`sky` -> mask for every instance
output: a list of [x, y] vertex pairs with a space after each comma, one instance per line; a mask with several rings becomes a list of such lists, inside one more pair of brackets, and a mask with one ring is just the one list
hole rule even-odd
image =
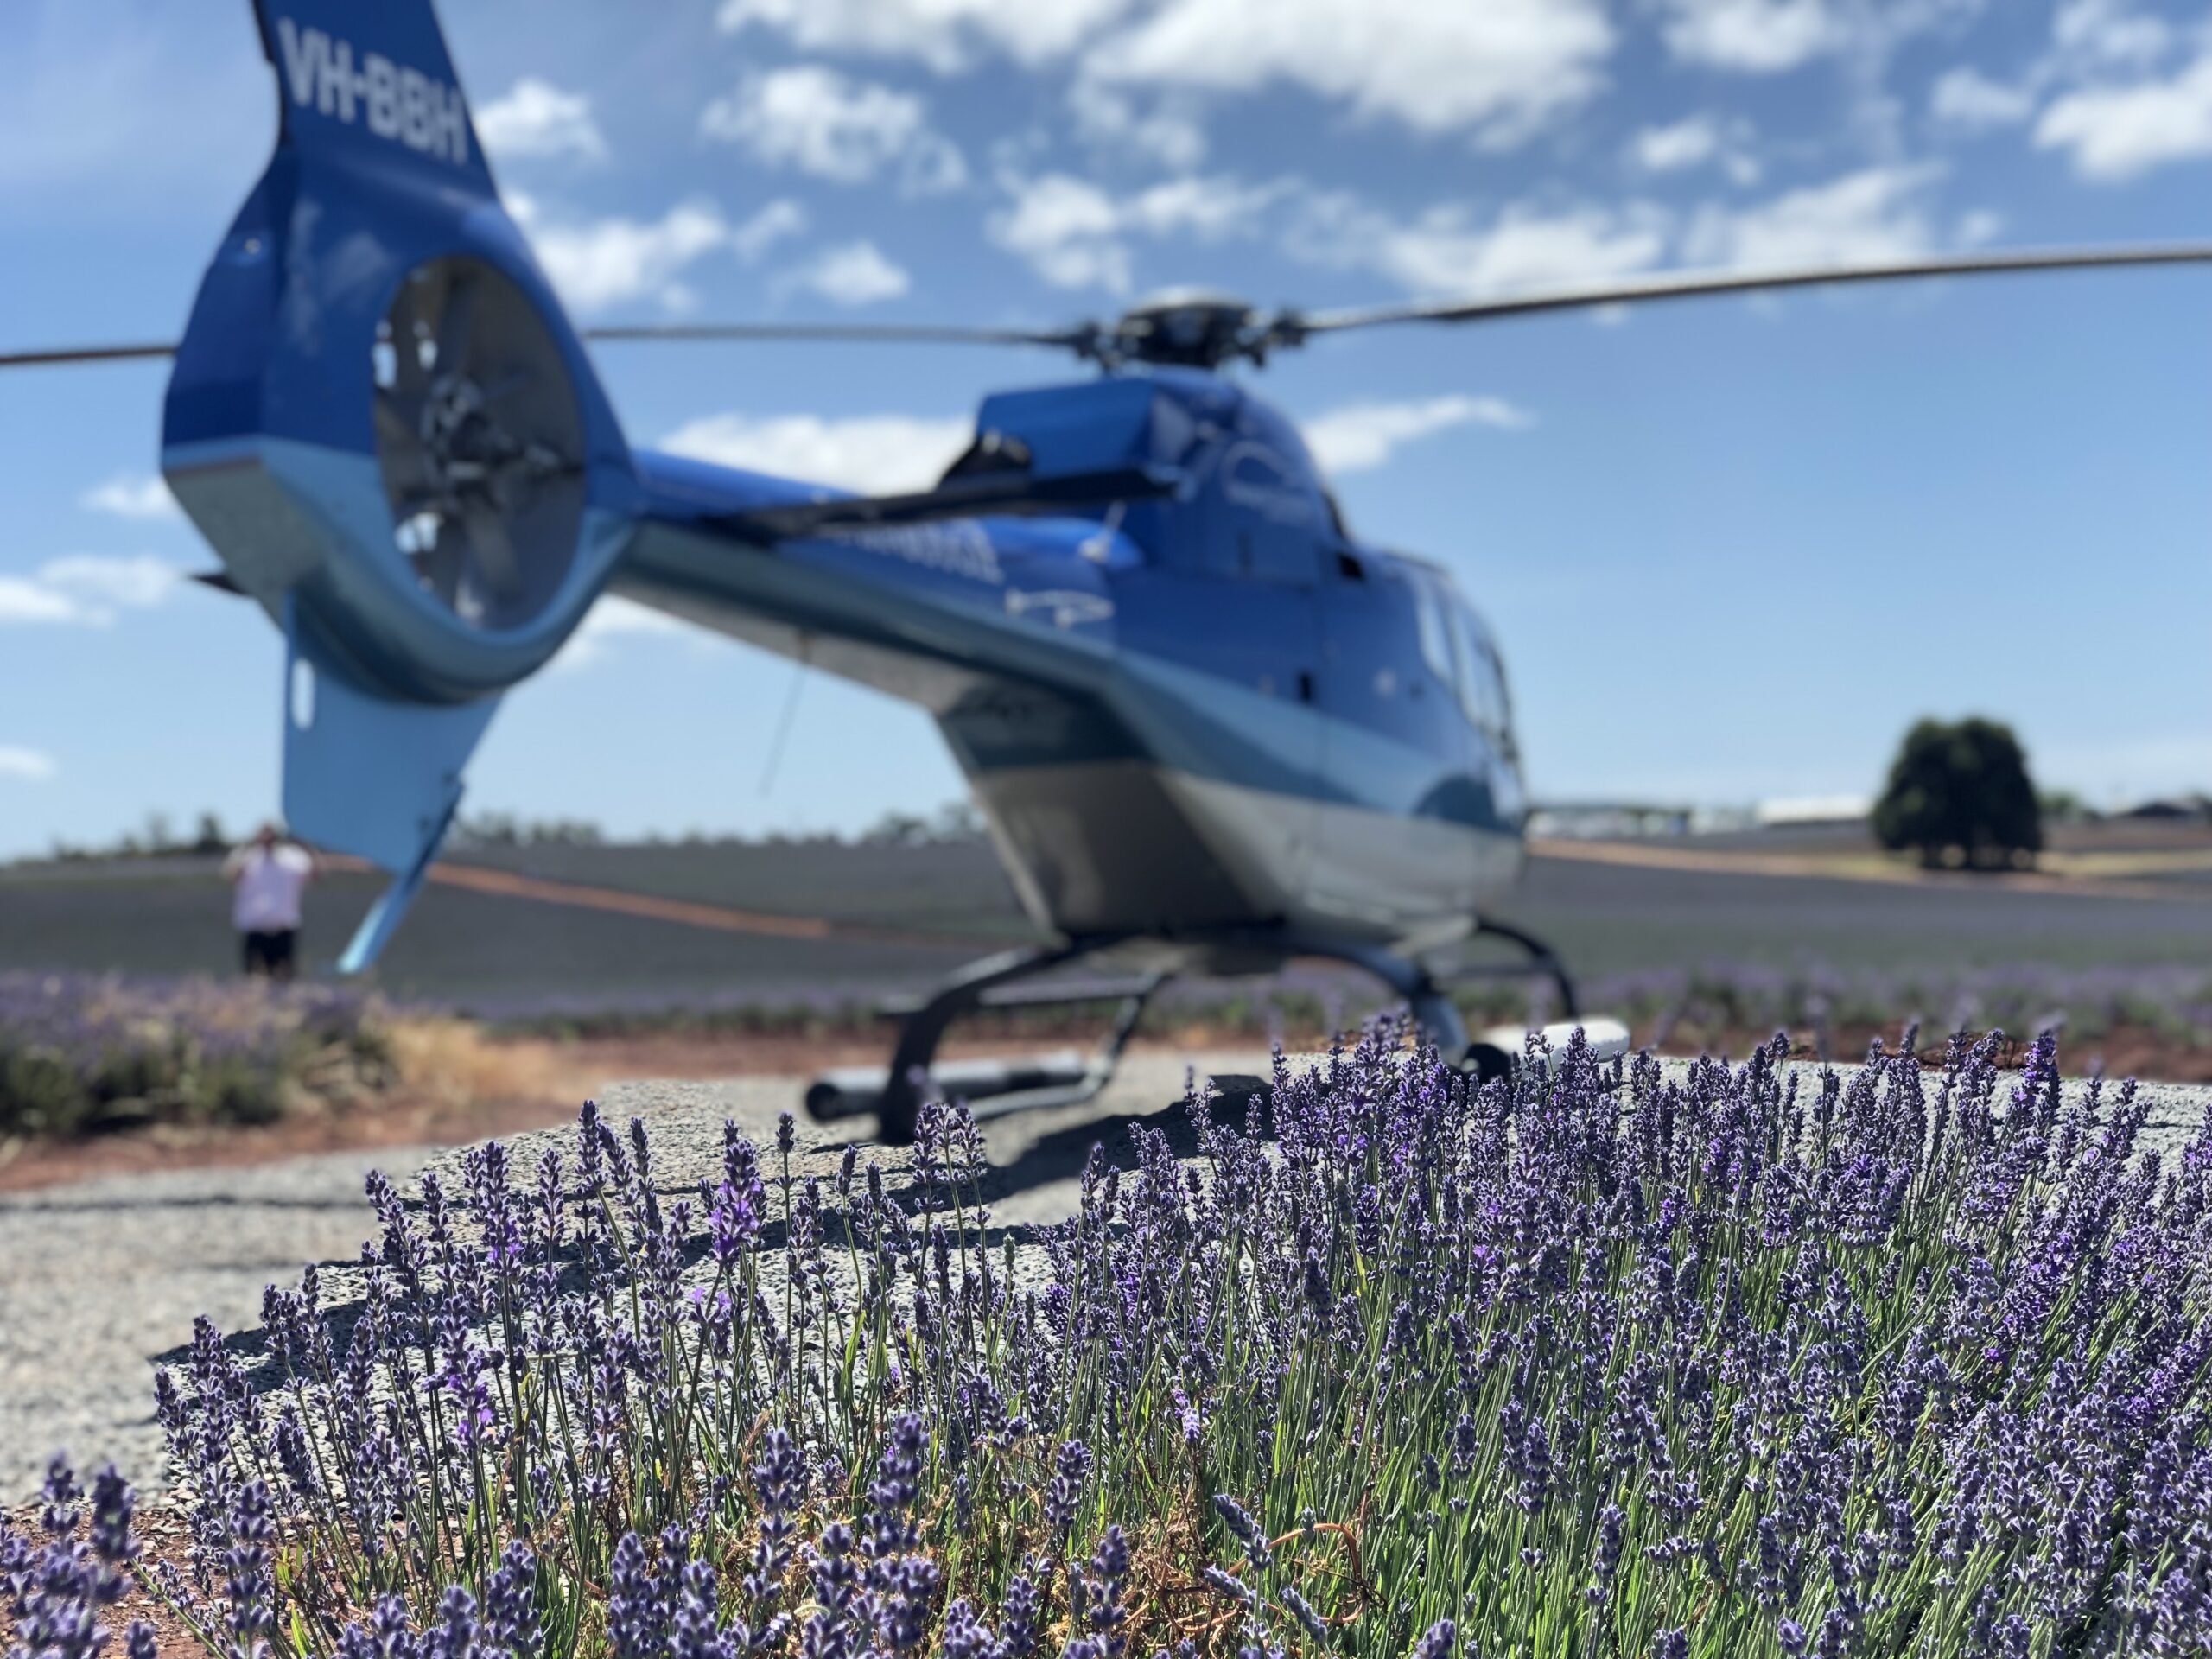
[[[2212, 10], [2108, 0], [448, 0], [448, 37], [508, 203], [577, 317], [593, 322], [693, 318], [1063, 324], [1183, 283], [1309, 308], [1536, 288], [1667, 269], [1861, 262], [1978, 247], [2212, 237]], [[2040, 782], [2108, 804], [2212, 784], [2212, 268], [1948, 282], [1332, 338], [1248, 376], [1306, 428], [1359, 535], [1448, 563], [1501, 637], [1535, 798], [1729, 802], [1872, 791], [1911, 719], [1981, 712], [2014, 723]], [[276, 803], [281, 642], [258, 611], [180, 580], [215, 563], [156, 478], [162, 365], [0, 375], [0, 857], [114, 836], [154, 810], [249, 821]], [[10, 0], [0, 29], [0, 348], [176, 335], [210, 251], [267, 156], [275, 101], [243, 0]], [[921, 714], [620, 602], [604, 601], [554, 664], [509, 696], [474, 766], [467, 810], [595, 819], [617, 834], [843, 830], [958, 797], [960, 777]], [[599, 365], [631, 441], [869, 490], [924, 486], [964, 443], [982, 395], [1078, 372], [1034, 351], [818, 346], [604, 346]]]

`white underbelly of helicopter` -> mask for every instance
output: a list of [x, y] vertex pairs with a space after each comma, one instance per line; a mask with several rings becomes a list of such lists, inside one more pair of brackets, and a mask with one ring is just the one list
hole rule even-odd
[[1126, 758], [1064, 766], [1028, 766], [985, 771], [971, 779], [1020, 895], [1039, 925], [1071, 934], [1283, 927], [1341, 937], [1348, 932], [1401, 949], [1425, 950], [1455, 943], [1471, 929], [1477, 906], [1517, 877], [1518, 841], [1436, 820], [1370, 811], [1206, 778]]
[[1518, 878], [1518, 839], [1484, 834], [1459, 823], [1312, 800], [1169, 771], [1162, 782], [1217, 842], [1242, 848], [1244, 861], [1262, 869], [1288, 920], [1333, 934], [1360, 932], [1402, 950], [1417, 952], [1455, 943], [1471, 931], [1478, 907]]

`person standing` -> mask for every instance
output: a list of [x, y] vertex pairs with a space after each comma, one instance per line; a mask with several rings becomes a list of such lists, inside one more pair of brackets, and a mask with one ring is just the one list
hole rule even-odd
[[232, 852], [223, 868], [233, 888], [232, 924], [240, 938], [243, 970], [248, 975], [288, 981], [294, 973], [303, 891], [317, 873], [317, 862], [312, 852], [284, 836], [275, 823], [264, 823], [251, 842]]

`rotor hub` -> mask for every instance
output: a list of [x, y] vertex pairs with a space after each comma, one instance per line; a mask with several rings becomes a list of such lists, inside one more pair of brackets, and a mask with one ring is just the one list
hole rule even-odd
[[1091, 331], [1077, 345], [1079, 352], [1110, 369], [1131, 363], [1214, 370], [1239, 359], [1262, 365], [1274, 347], [1298, 343], [1303, 336], [1292, 313], [1264, 314], [1238, 296], [1211, 289], [1169, 289], [1143, 300], [1109, 325]]
[[420, 428], [426, 486], [421, 505], [462, 508], [471, 504], [503, 507], [517, 486], [560, 472], [566, 465], [558, 454], [543, 443], [524, 442], [504, 427], [492, 412], [483, 390], [475, 380], [461, 374], [434, 378], [424, 403]]

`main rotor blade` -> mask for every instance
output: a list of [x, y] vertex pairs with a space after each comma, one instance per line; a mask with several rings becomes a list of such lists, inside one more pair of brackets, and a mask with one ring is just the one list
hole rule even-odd
[[836, 323], [700, 323], [600, 327], [581, 330], [583, 339], [596, 341], [827, 341], [895, 344], [914, 343], [1033, 346], [1062, 349], [1076, 348], [1096, 337], [1096, 328], [1087, 327], [1047, 332], [953, 325]]
[[[1096, 342], [1102, 332], [1091, 324], [1053, 332], [944, 325], [761, 323], [726, 324], [611, 325], [579, 330], [583, 340], [602, 342], [817, 341], [887, 344], [938, 344], [1032, 346], [1079, 351]], [[0, 369], [164, 358], [175, 355], [174, 344], [148, 343], [45, 349], [0, 353]], [[402, 373], [420, 371], [411, 352], [402, 352]]]
[[118, 345], [54, 348], [0, 353], [0, 369], [143, 359], [156, 359], [174, 356], [175, 346], [163, 343], [136, 343]]
[[1294, 336], [1408, 322], [1459, 322], [1610, 305], [1849, 283], [2080, 269], [2212, 263], [2212, 242], [2097, 248], [1999, 251], [1872, 264], [1777, 270], [1714, 270], [1659, 274], [1601, 285], [1475, 299], [1359, 308], [1303, 315], [1292, 313], [1281, 320], [1284, 333]]
[[[2212, 263], [2212, 242], [2098, 248], [2001, 251], [1862, 265], [1780, 270], [1660, 273], [1605, 284], [1476, 299], [1397, 304], [1310, 313], [1287, 310], [1262, 323], [1275, 346], [1289, 345], [1313, 334], [1408, 322], [1459, 322], [1619, 304], [1849, 283], [2055, 270]], [[874, 344], [937, 344], [1036, 346], [1090, 354], [1112, 340], [1112, 327], [1087, 323], [1056, 331], [918, 324], [813, 323], [679, 323], [605, 326], [580, 330], [582, 339], [599, 342], [830, 341]], [[164, 358], [174, 353], [173, 345], [139, 343], [0, 353], [0, 369]]]

